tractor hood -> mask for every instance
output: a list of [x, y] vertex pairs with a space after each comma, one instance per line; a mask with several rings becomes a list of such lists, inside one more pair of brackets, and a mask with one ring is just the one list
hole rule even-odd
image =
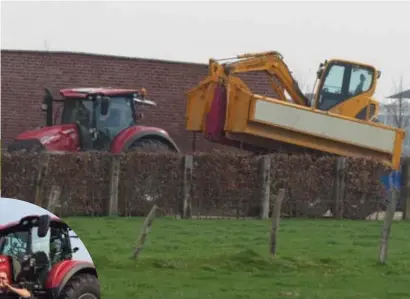
[[60, 136], [58, 135], [66, 134], [70, 134], [73, 130], [76, 131], [76, 126], [73, 124], [69, 124], [65, 125], [54, 125], [56, 126], [38, 128], [33, 130], [26, 131], [22, 133], [21, 133], [14, 139], [18, 140], [37, 139], [41, 141], [43, 143], [47, 143], [47, 141], [54, 139], [52, 138], [57, 138]]
[[23, 132], [18, 135], [15, 139], [16, 141], [29, 140], [37, 140], [48, 150], [75, 151], [79, 144], [79, 137], [77, 127], [75, 124], [65, 124], [63, 125], [56, 125], [48, 127], [49, 126], [36, 129]]

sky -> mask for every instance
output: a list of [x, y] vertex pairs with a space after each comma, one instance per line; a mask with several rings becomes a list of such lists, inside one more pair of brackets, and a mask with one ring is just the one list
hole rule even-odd
[[[27, 202], [15, 199], [0, 197], [0, 225], [6, 224], [10, 222], [18, 221], [22, 218], [29, 215], [41, 215], [46, 214], [57, 217], [49, 211], [38, 206]], [[75, 253], [73, 255], [74, 259], [83, 260], [93, 262], [91, 257], [83, 242], [78, 238], [72, 238], [71, 240], [73, 247], [77, 247], [80, 249]], [[76, 236], [75, 232], [71, 231], [69, 235]]]
[[281, 53], [305, 92], [313, 88], [317, 68], [320, 62], [332, 58], [344, 58], [371, 64], [383, 72], [375, 96], [380, 100], [396, 92], [402, 75], [404, 88], [410, 88], [410, 20], [408, 16], [410, 2], [247, 2], [150, 2], [44, 2], [11, 2], [2, 2], [1, 21], [1, 49], [56, 50], [82, 52], [205, 63], [212, 57], [229, 57], [248, 52], [275, 50]]

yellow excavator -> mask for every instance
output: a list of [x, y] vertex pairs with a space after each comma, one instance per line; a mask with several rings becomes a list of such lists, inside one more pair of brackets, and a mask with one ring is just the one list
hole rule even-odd
[[[373, 97], [381, 73], [371, 65], [339, 59], [328, 60], [320, 64], [315, 85], [317, 90], [311, 100], [302, 92], [280, 53], [273, 51], [269, 52], [239, 55], [233, 58], [217, 60], [209, 59], [209, 75], [194, 88], [187, 92], [186, 121], [186, 129], [193, 132], [202, 132], [209, 141], [240, 148], [259, 153], [279, 151], [294, 152], [307, 151], [348, 156], [363, 156], [377, 158], [394, 169], [399, 169], [403, 142], [405, 135], [404, 130], [377, 123], [379, 104]], [[247, 72], [264, 72], [271, 78], [271, 85], [276, 97], [267, 97], [253, 93], [239, 75]]]

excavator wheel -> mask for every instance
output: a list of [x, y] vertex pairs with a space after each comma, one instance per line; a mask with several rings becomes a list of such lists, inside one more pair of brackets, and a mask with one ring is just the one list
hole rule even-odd
[[155, 152], [155, 153], [162, 152], [168, 152], [173, 151], [173, 150], [169, 145], [162, 141], [157, 139], [148, 138], [144, 138], [139, 140], [138, 140], [132, 144], [129, 150], [129, 151], [148, 152], [152, 153]]

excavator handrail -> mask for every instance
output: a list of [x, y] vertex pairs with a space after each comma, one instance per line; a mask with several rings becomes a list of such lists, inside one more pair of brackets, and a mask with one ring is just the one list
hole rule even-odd
[[219, 61], [224, 61], [228, 60], [241, 59], [258, 57], [270, 55], [276, 55], [280, 57], [280, 59], [283, 59], [283, 55], [276, 51], [267, 51], [265, 52], [247, 53], [231, 57], [223, 58], [212, 58], [209, 60], [218, 62]]

